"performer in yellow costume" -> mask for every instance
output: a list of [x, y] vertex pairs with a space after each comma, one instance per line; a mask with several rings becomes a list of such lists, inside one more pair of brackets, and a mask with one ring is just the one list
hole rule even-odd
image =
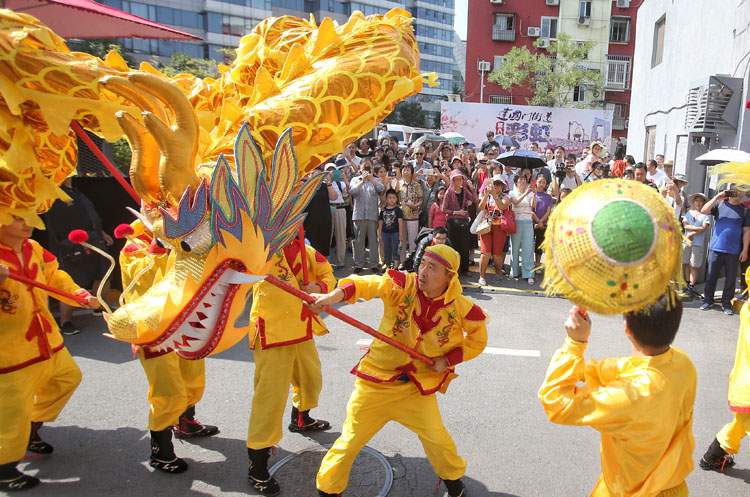
[[586, 362], [584, 355], [591, 328], [591, 320], [581, 315], [579, 307], [573, 307], [565, 324], [567, 335], [564, 346], [554, 354], [539, 392], [539, 398], [550, 420], [557, 424], [591, 426], [602, 434], [601, 455], [602, 474], [590, 496], [597, 497], [687, 497], [688, 490], [685, 480], [693, 468], [692, 455], [694, 444], [692, 429], [693, 411], [696, 389], [696, 371], [689, 357], [671, 344], [679, 327], [682, 311], [681, 303], [664, 296], [656, 303], [642, 310], [625, 314], [625, 333], [633, 347], [633, 356]]
[[[12, 209], [5, 209], [12, 220], [0, 226], [0, 348], [0, 491], [15, 491], [28, 489], [40, 483], [37, 478], [19, 472], [16, 466], [27, 450], [41, 454], [51, 454], [54, 448], [40, 438], [38, 431], [42, 424], [56, 419], [81, 381], [81, 373], [65, 346], [57, 325], [48, 308], [47, 295], [45, 291], [8, 278], [9, 270], [33, 280], [86, 298], [90, 308], [98, 308], [98, 300], [73, 282], [68, 274], [58, 268], [57, 258], [29, 238], [33, 229], [20, 217], [16, 217]], [[71, 305], [81, 305], [74, 301], [65, 301]]]
[[[732, 455], [740, 451], [742, 441], [746, 436], [750, 436], [750, 310], [746, 303], [742, 308], [740, 315], [740, 326], [733, 369], [730, 374], [729, 381], [728, 395], [729, 407], [733, 414], [733, 419], [722, 428], [703, 456], [699, 464], [702, 469], [722, 471], [735, 465]], [[746, 274], [746, 280], [750, 282], [750, 270]]]
[[[289, 384], [293, 386], [293, 404], [289, 431], [296, 432], [325, 430], [331, 427], [328, 422], [311, 418], [308, 412], [317, 406], [322, 384], [321, 367], [313, 336], [328, 333], [322, 320], [299, 300], [267, 282], [260, 282], [253, 287], [249, 329], [249, 343], [254, 352], [255, 372], [251, 415], [249, 421], [247, 442], [249, 461], [248, 477], [251, 484], [261, 495], [276, 495], [280, 490], [279, 484], [268, 474], [268, 462], [272, 447], [282, 439], [282, 419], [289, 393]], [[326, 292], [337, 285], [332, 268], [324, 256], [311, 247], [304, 245], [310, 282], [304, 286], [300, 240], [295, 240], [274, 257], [274, 263], [270, 272], [282, 280], [309, 293]]]
[[[187, 462], [175, 456], [172, 440], [172, 432], [178, 438], [188, 438], [213, 436], [219, 432], [218, 427], [202, 424], [195, 419], [195, 405], [201, 400], [205, 385], [205, 360], [185, 360], [169, 349], [153, 351], [147, 347], [135, 347], [149, 384], [148, 398], [150, 406], [149, 425], [151, 440], [150, 466], [168, 473], [182, 473], [188, 468]], [[120, 263], [124, 292], [123, 301], [139, 296], [163, 277], [169, 264], [170, 253], [155, 242], [139, 220], [129, 227], [130, 232], [129, 241], [120, 253]]]
[[317, 296], [316, 308], [346, 300], [351, 303], [359, 299], [381, 298], [384, 304], [384, 314], [379, 331], [434, 359], [434, 366], [413, 360], [404, 352], [377, 340], [373, 342], [368, 352], [352, 371], [357, 377], [354, 391], [347, 406], [347, 417], [340, 436], [323, 460], [317, 476], [317, 487], [321, 496], [339, 495], [346, 489], [353, 462], [362, 448], [389, 421], [398, 422], [418, 435], [430, 462], [438, 475], [444, 482], [451, 497], [466, 496], [462, 479], [467, 463], [458, 455], [455, 443], [442, 422], [435, 392], [445, 393], [450, 382], [458, 376], [454, 373], [455, 365], [478, 356], [486, 345], [487, 337], [484, 312], [463, 294], [457, 272], [460, 265], [460, 255], [446, 244], [427, 247], [417, 274], [390, 270], [386, 275], [352, 276], [341, 280], [339, 288], [327, 294]]

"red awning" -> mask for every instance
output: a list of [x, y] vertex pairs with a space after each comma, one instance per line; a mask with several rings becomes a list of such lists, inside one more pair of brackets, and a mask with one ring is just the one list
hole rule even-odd
[[201, 40], [200, 37], [190, 34], [91, 0], [0, 0], [0, 6], [19, 12], [29, 14], [39, 19], [56, 33], [64, 38], [89, 39], [129, 38], [131, 37], [161, 39]]

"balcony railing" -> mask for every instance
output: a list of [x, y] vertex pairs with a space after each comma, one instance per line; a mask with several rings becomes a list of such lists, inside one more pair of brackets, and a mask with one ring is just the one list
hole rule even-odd
[[495, 41], [515, 41], [515, 30], [511, 29], [505, 29], [501, 26], [493, 26], [492, 35], [492, 39]]
[[612, 126], [614, 130], [624, 130], [628, 127], [626, 126], [627, 122], [627, 117], [616, 116], [614, 118], [613, 116], [613, 121]]

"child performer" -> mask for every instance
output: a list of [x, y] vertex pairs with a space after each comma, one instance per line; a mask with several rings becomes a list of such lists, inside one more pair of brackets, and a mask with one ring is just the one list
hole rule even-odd
[[389, 270], [387, 274], [361, 277], [353, 276], [343, 279], [339, 288], [325, 295], [318, 295], [314, 310], [345, 300], [351, 303], [359, 299], [381, 298], [384, 304], [384, 316], [379, 327], [381, 332], [434, 359], [433, 367], [413, 359], [402, 351], [377, 339], [352, 372], [356, 375], [355, 388], [347, 406], [347, 416], [341, 435], [323, 459], [317, 477], [317, 485], [320, 497], [339, 495], [346, 489], [353, 463], [363, 446], [389, 421], [398, 422], [418, 435], [433, 468], [446, 485], [450, 497], [466, 497], [462, 479], [467, 463], [458, 454], [454, 441], [443, 424], [435, 393], [445, 393], [450, 382], [457, 376], [454, 372], [455, 365], [478, 356], [486, 345], [487, 337], [484, 312], [462, 293], [462, 288], [457, 274], [460, 266], [460, 255], [446, 244], [427, 247], [417, 274]]
[[[716, 470], [722, 472], [735, 464], [732, 455], [738, 453], [744, 437], [750, 435], [750, 310], [747, 305], [743, 305], [740, 315], [740, 326], [733, 369], [729, 378], [728, 400], [730, 409], [734, 416], [733, 420], [724, 426], [713, 441], [699, 463], [701, 468], [705, 470]], [[746, 280], [750, 281], [750, 270], [746, 274]]]
[[[27, 451], [42, 454], [51, 454], [54, 448], [40, 438], [38, 431], [42, 424], [56, 419], [81, 381], [81, 372], [64, 345], [59, 329], [48, 307], [47, 292], [9, 278], [9, 270], [36, 281], [85, 298], [87, 303], [86, 308], [99, 308], [98, 300], [76, 284], [68, 274], [59, 269], [56, 258], [30, 238], [33, 229], [21, 218], [14, 215], [10, 224], [0, 226], [0, 328], [2, 332], [0, 340], [0, 491], [19, 491], [35, 487], [40, 481], [36, 478], [19, 472], [16, 467]], [[65, 301], [70, 305], [81, 305], [74, 301]]]
[[693, 468], [692, 455], [694, 444], [692, 429], [693, 410], [696, 388], [696, 371], [689, 357], [683, 351], [670, 346], [680, 325], [682, 306], [678, 300], [670, 304], [668, 296], [663, 296], [655, 304], [642, 310], [625, 314], [625, 334], [632, 344], [633, 356], [623, 358], [612, 358], [601, 361], [584, 361], [584, 354], [591, 330], [591, 321], [579, 314], [579, 307], [573, 307], [565, 324], [567, 335], [564, 346], [554, 354], [539, 393], [539, 398], [550, 420], [559, 424], [591, 426], [602, 434], [601, 451], [602, 473], [590, 497], [686, 497], [688, 493], [686, 478]]

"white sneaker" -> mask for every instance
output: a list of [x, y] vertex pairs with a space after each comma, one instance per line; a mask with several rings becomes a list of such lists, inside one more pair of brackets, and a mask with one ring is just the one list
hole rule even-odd
[[529, 277], [527, 281], [529, 285], [534, 285], [535, 283], [535, 281], [533, 277], [530, 278]]
[[478, 283], [481, 286], [486, 286], [487, 284], [487, 283], [485, 279], [486, 278], [480, 277], [479, 276]]

